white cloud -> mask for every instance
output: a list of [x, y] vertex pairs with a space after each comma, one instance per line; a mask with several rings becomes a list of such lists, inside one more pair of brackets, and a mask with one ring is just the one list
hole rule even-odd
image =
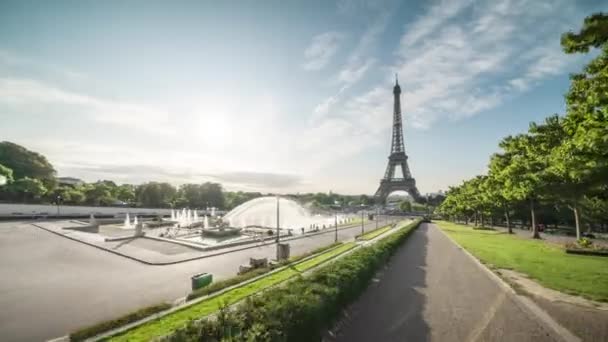
[[338, 50], [339, 44], [342, 39], [342, 34], [330, 31], [318, 35], [313, 38], [311, 43], [305, 51], [306, 62], [303, 64], [303, 68], [307, 70], [319, 70], [327, 65]]
[[[390, 68], [399, 73], [403, 94], [402, 105], [406, 123], [419, 128], [428, 128], [435, 122], [444, 118], [456, 120], [472, 116], [501, 104], [505, 99], [527, 90], [539, 81], [560, 73], [576, 58], [564, 54], [559, 47], [559, 34], [580, 21], [583, 14], [579, 14], [568, 0], [533, 0], [504, 0], [479, 3], [468, 0], [458, 1], [443, 1], [438, 2], [406, 28], [401, 38], [396, 60]], [[354, 116], [368, 114], [373, 106], [381, 104], [370, 100], [377, 96], [379, 86], [387, 88], [389, 82], [373, 87], [362, 95], [355, 96], [344, 109]], [[560, 13], [572, 13], [572, 16], [564, 18]], [[367, 102], [356, 101], [357, 98], [366, 98]]]
[[39, 81], [28, 79], [0, 78], [0, 104], [22, 108], [38, 106], [45, 106], [63, 108], [68, 107], [72, 109], [64, 112], [68, 114], [85, 115], [97, 122], [131, 127], [137, 130], [145, 130], [157, 134], [167, 134], [171, 132], [163, 127], [169, 122], [169, 113], [165, 112], [143, 105], [104, 99], [65, 90]]
[[[331, 95], [323, 100], [315, 107], [313, 116], [310, 121], [314, 122], [318, 120], [328, 113], [332, 106], [336, 105], [340, 100], [344, 92], [360, 81], [373, 66], [376, 62], [375, 58], [370, 56], [375, 43], [381, 34], [385, 31], [391, 17], [389, 7], [380, 7], [379, 12], [374, 20], [366, 29], [349, 55], [346, 63], [338, 72], [334, 77], [333, 82], [340, 87], [337, 93]], [[375, 8], [378, 4], [373, 5]]]

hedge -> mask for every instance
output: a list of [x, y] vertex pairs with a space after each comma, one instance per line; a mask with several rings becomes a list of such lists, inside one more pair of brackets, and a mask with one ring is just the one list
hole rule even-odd
[[188, 326], [177, 330], [172, 335], [162, 338], [166, 341], [316, 341], [322, 340], [322, 335], [339, 317], [343, 309], [362, 294], [380, 267], [385, 264], [402, 243], [422, 221], [418, 220], [409, 224], [399, 231], [384, 238], [374, 244], [361, 248], [342, 258], [313, 272], [310, 276], [297, 278], [285, 286], [264, 292], [257, 296], [250, 297], [234, 309], [223, 308], [215, 317], [190, 322]]
[[70, 341], [82, 341], [86, 339], [102, 333], [125, 325], [142, 319], [151, 315], [168, 309], [172, 307], [172, 305], [168, 303], [162, 303], [147, 307], [146, 307], [111, 320], [101, 322], [94, 325], [83, 328], [71, 333], [70, 334]]

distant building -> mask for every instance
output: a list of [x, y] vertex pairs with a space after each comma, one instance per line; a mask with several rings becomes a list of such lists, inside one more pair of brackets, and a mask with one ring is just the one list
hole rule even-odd
[[58, 177], [57, 180], [59, 184], [59, 185], [78, 186], [84, 184], [84, 181], [77, 178], [69, 177]]

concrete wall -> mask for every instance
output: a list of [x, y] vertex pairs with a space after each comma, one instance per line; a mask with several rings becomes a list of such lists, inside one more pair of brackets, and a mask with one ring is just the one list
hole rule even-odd
[[[60, 215], [65, 216], [88, 216], [92, 213], [96, 215], [119, 215], [124, 216], [127, 212], [131, 214], [152, 215], [161, 214], [166, 215], [170, 215], [170, 209], [138, 208], [116, 207], [99, 207], [77, 206], [66, 206], [62, 205], [59, 207]], [[55, 216], [57, 213], [57, 206], [53, 205], [19, 204], [0, 204], [0, 216], [23, 216], [42, 215]]]

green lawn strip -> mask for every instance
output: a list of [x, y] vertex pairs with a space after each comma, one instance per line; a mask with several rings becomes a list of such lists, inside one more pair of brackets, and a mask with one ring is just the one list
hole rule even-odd
[[256, 281], [223, 293], [157, 319], [143, 324], [122, 334], [111, 338], [112, 341], [147, 341], [155, 337], [167, 335], [176, 329], [182, 327], [192, 320], [204, 317], [216, 311], [223, 305], [230, 305], [240, 301], [253, 294], [267, 288], [278, 284], [295, 276], [355, 247], [355, 243], [347, 243], [315, 257], [290, 266], [283, 270], [269, 275]]
[[563, 248], [558, 245], [539, 240], [522, 238], [515, 235], [510, 235], [505, 232], [484, 230], [474, 230], [470, 227], [443, 221], [438, 221], [439, 227], [458, 243], [483, 262], [493, 268], [509, 269], [525, 274], [534, 279], [544, 286], [566, 293], [573, 294], [600, 301], [608, 301], [608, 261], [605, 257], [570, 254], [566, 254]]
[[343, 243], [341, 242], [337, 242], [332, 244], [318, 248], [308, 252], [298, 255], [292, 256], [287, 260], [279, 262], [275, 267], [268, 266], [268, 267], [254, 269], [248, 272], [229, 278], [215, 282], [207, 286], [193, 291], [185, 297], [187, 302], [197, 298], [209, 295], [235, 285], [241, 283], [270, 272], [276, 268], [286, 266], [292, 263], [296, 263], [301, 260], [337, 247]]
[[392, 228], [391, 224], [386, 226], [382, 227], [367, 233], [358, 236], [357, 239], [362, 240], [366, 240], [364, 241], [370, 240], [386, 232]]

